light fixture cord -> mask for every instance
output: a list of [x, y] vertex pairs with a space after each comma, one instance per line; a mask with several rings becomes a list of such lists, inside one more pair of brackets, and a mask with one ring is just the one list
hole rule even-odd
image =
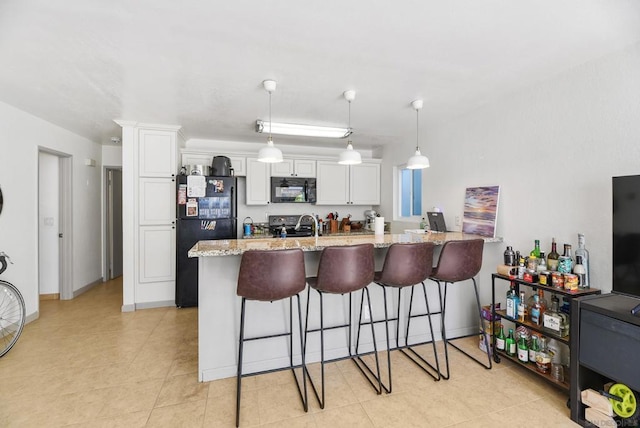
[[272, 104], [271, 91], [269, 91], [269, 140], [273, 139], [272, 138], [271, 134], [272, 124], [271, 112], [272, 108]]
[[416, 150], [419, 150], [419, 109], [416, 109], [417, 120], [416, 121]]
[[349, 135], [347, 144], [347, 148], [351, 142], [351, 132], [352, 134], [351, 128], [351, 124], [350, 126], [351, 120], [351, 102], [349, 99], [348, 104], [348, 129]]

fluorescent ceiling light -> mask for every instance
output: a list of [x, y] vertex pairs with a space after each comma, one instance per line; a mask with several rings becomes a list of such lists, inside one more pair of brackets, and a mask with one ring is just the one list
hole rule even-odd
[[274, 134], [300, 136], [333, 138], [345, 138], [351, 134], [351, 130], [347, 128], [328, 127], [307, 125], [272, 122], [270, 127], [269, 121], [256, 120], [256, 132], [270, 132]]

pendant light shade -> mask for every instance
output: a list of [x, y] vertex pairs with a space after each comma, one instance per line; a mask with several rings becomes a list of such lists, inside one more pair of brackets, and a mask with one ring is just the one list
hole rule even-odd
[[423, 100], [416, 100], [412, 102], [412, 106], [416, 111], [416, 150], [414, 155], [410, 157], [407, 163], [407, 169], [421, 169], [428, 168], [430, 165], [429, 160], [426, 156], [422, 155], [419, 146], [419, 111], [423, 106]]
[[[282, 152], [274, 145], [273, 140], [271, 134], [271, 127], [269, 127], [269, 135], [267, 145], [259, 150], [258, 157], [257, 161], [268, 163], [275, 163], [282, 162], [283, 160]], [[266, 80], [262, 82], [265, 89], [269, 94], [269, 124], [271, 124], [271, 94], [275, 91], [276, 87], [276, 82], [272, 80]]]
[[353, 145], [349, 142], [346, 149], [340, 153], [338, 164], [348, 165], [358, 164], [362, 163], [361, 154], [353, 149]]
[[347, 148], [340, 153], [338, 163], [344, 165], [353, 165], [362, 163], [362, 161], [360, 153], [354, 150], [350, 137], [352, 130], [350, 125], [351, 109], [351, 103], [355, 98], [355, 91], [349, 90], [343, 93], [344, 98], [348, 101], [349, 105], [349, 124], [348, 128], [349, 132], [349, 138], [347, 142]]

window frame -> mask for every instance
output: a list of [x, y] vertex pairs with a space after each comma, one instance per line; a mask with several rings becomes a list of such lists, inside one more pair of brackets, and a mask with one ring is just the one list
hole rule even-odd
[[[422, 172], [422, 170], [411, 170], [407, 169], [407, 163], [394, 166], [394, 181], [393, 185], [394, 199], [394, 220], [399, 221], [405, 221], [410, 222], [415, 221], [419, 221], [425, 216], [422, 212], [423, 208], [423, 194], [422, 190], [424, 186], [424, 182]], [[402, 216], [402, 204], [403, 200], [402, 195], [402, 175], [404, 170], [413, 171], [420, 171], [420, 190], [419, 194], [420, 200], [420, 212], [416, 214], [413, 211], [413, 199], [411, 203], [411, 216]], [[412, 184], [411, 195], [414, 195], [413, 186], [413, 179]]]

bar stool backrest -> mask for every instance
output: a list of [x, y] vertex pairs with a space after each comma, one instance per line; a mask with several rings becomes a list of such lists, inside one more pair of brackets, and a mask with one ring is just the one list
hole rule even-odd
[[359, 244], [359, 245], [332, 247], [325, 247], [322, 251], [318, 267], [317, 280], [315, 286], [318, 290], [331, 293], [344, 294], [364, 288], [374, 280], [374, 249], [373, 244]]
[[432, 275], [432, 278], [442, 281], [451, 283], [470, 279], [476, 276], [481, 269], [484, 243], [484, 239], [475, 239], [473, 240], [463, 240], [449, 241], [445, 243], [441, 251], [438, 263]]
[[422, 282], [432, 275], [433, 263], [434, 244], [430, 242], [424, 242], [422, 243], [400, 243], [392, 244], [388, 249], [382, 270], [378, 276], [376, 273], [376, 281], [386, 285], [398, 287], [411, 286]]
[[237, 295], [251, 300], [268, 301], [274, 301], [293, 296], [304, 290], [306, 284], [304, 258], [303, 252], [300, 248], [274, 251], [260, 250], [251, 250], [243, 253], [240, 265], [237, 287]]

